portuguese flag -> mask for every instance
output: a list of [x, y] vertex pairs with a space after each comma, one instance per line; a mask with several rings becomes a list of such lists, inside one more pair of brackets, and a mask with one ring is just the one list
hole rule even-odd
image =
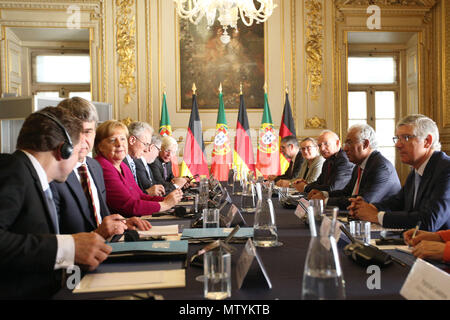
[[181, 167], [181, 176], [185, 176], [192, 177], [197, 174], [201, 177], [202, 176], [209, 177], [209, 173], [208, 166], [204, 149], [205, 149], [202, 132], [202, 127], [200, 119], [195, 91], [194, 92], [192, 102], [192, 107], [184, 151], [183, 161]]
[[[164, 91], [161, 113], [159, 132], [160, 135], [164, 137], [165, 136], [170, 136], [172, 135], [172, 131], [166, 100], [166, 94]], [[172, 170], [175, 177], [179, 177], [179, 169], [177, 156], [178, 155], [174, 154], [171, 159], [172, 166]]]
[[240, 98], [240, 103], [237, 122], [236, 131], [234, 150], [233, 163], [238, 172], [239, 177], [242, 171], [248, 172], [252, 171], [256, 177], [254, 156], [249, 127], [248, 119], [246, 109], [244, 103], [244, 99], [241, 91]]
[[227, 181], [228, 177], [228, 173], [231, 167], [232, 161], [232, 156], [230, 144], [229, 133], [229, 128], [227, 124], [223, 99], [223, 95], [220, 89], [219, 98], [219, 109], [216, 124], [216, 130], [214, 142], [214, 148], [212, 152], [212, 156], [211, 173], [217, 180], [222, 181]]
[[[293, 118], [289, 101], [289, 97], [286, 91], [286, 95], [284, 108], [280, 127], [279, 134], [279, 140], [287, 136], [292, 136], [290, 135], [296, 136], [295, 124]], [[281, 168], [280, 174], [284, 174], [287, 169], [289, 165], [289, 160], [285, 158], [281, 152], [279, 152], [280, 158], [280, 170]]]
[[278, 175], [279, 169], [279, 150], [277, 138], [275, 134], [274, 125], [272, 119], [270, 110], [268, 102], [267, 93], [264, 93], [264, 108], [262, 120], [259, 132], [258, 146], [257, 157], [257, 162], [256, 167], [258, 175], [263, 175], [265, 179], [270, 175]]

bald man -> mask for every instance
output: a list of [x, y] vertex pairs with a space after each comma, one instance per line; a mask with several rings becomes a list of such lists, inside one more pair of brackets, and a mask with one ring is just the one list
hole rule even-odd
[[306, 185], [303, 181], [299, 180], [294, 183], [295, 188], [299, 191], [308, 193], [313, 189], [330, 192], [331, 191], [343, 189], [351, 179], [352, 172], [354, 165], [349, 160], [345, 152], [341, 148], [340, 140], [337, 134], [329, 130], [325, 130], [320, 135], [318, 139], [318, 145], [321, 155], [326, 159], [323, 165], [321, 174], [316, 181]]

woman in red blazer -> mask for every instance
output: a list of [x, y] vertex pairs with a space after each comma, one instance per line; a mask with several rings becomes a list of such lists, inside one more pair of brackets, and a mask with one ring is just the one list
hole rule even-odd
[[136, 182], [130, 169], [123, 161], [128, 152], [128, 141], [127, 143], [128, 129], [124, 124], [115, 120], [110, 120], [103, 123], [97, 128], [94, 149], [97, 155], [95, 158], [100, 164], [103, 170], [106, 190], [106, 196], [107, 204], [111, 211], [119, 213], [125, 216], [140, 216], [152, 214], [156, 212], [165, 211], [176, 205], [181, 199], [183, 194], [181, 190], [177, 189], [164, 198], [160, 197], [150, 196], [142, 192]]

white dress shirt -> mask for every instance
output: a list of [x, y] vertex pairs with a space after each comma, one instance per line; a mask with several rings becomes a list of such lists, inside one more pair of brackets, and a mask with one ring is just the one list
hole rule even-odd
[[[75, 253], [75, 245], [73, 237], [70, 235], [60, 235], [56, 235], [57, 241], [57, 251], [55, 263], [54, 270], [65, 269], [69, 267], [74, 265]], [[50, 188], [47, 175], [45, 171], [39, 162], [34, 156], [27, 152], [22, 150], [28, 157], [37, 173], [44, 192], [49, 188]]]

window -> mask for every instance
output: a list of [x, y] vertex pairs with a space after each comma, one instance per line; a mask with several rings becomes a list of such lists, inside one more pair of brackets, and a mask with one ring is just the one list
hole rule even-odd
[[348, 96], [348, 127], [355, 124], [360, 123], [368, 124], [373, 127], [377, 134], [378, 146], [378, 150], [395, 165], [396, 157], [394, 144], [392, 138], [395, 134], [398, 84], [397, 76], [398, 72], [397, 60], [395, 55], [379, 57], [366, 56], [348, 57], [348, 85], [349, 89]]
[[31, 53], [32, 65], [32, 91], [34, 95], [53, 97], [65, 98], [78, 95], [87, 98], [92, 99], [90, 90], [91, 72], [90, 57], [88, 52], [84, 51], [79, 51], [43, 50], [36, 50]]

